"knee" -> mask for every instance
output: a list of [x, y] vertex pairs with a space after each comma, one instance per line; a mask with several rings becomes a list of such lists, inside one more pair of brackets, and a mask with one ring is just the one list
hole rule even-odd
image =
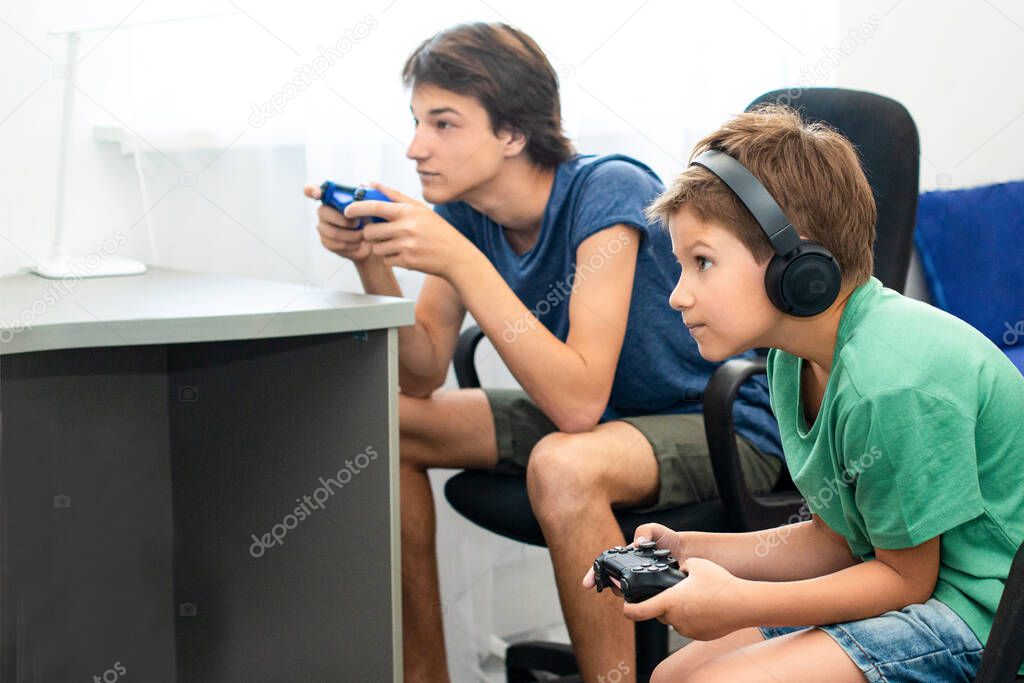
[[599, 482], [599, 474], [593, 466], [593, 457], [588, 457], [584, 438], [577, 434], [554, 433], [546, 436], [539, 441], [531, 453], [527, 469], [527, 488], [535, 512], [542, 523], [553, 517], [574, 516], [583, 509], [603, 502]]
[[696, 669], [703, 663], [708, 660], [708, 656], [702, 652], [703, 648], [701, 641], [694, 641], [661, 662], [655, 669], [651, 676], [650, 683], [677, 683], [684, 682], [689, 683], [702, 679], [695, 676]]

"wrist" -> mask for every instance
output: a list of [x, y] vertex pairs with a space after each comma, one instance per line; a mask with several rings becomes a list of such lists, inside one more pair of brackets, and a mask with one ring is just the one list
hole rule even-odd
[[676, 531], [680, 558], [676, 558], [681, 562], [690, 557], [700, 557], [708, 559], [706, 553], [700, 549], [699, 532], [685, 531]]
[[381, 257], [371, 254], [359, 260], [352, 259], [358, 273], [361, 277], [368, 276], [372, 276], [390, 271], [391, 267], [386, 265]]
[[446, 260], [444, 271], [439, 275], [449, 282], [454, 289], [461, 293], [463, 286], [475, 284], [479, 287], [479, 280], [475, 274], [481, 259], [489, 264], [483, 254], [471, 244], [467, 242], [464, 248], [455, 250], [451, 258]]
[[765, 626], [770, 624], [771, 616], [777, 612], [771, 604], [771, 597], [768, 590], [769, 585], [763, 582], [736, 577], [734, 581], [730, 583], [728, 590], [732, 592], [732, 598], [739, 607], [742, 622], [737, 628]]

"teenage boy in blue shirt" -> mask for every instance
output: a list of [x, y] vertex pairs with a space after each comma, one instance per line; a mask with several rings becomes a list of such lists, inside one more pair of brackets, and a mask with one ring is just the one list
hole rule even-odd
[[[402, 562], [405, 681], [447, 680], [435, 544], [434, 502], [427, 474], [429, 468], [466, 468], [525, 472], [530, 500], [548, 542], [566, 622], [583, 675], [589, 682], [612, 671], [623, 682], [635, 679], [632, 624], [621, 618], [615, 597], [578, 591], [578, 566], [611, 545], [624, 543], [611, 506], [659, 509], [717, 497], [705, 439], [699, 399], [715, 364], [703, 360], [666, 301], [678, 271], [665, 234], [643, 211], [664, 188], [651, 170], [633, 158], [578, 156], [562, 132], [557, 77], [536, 43], [522, 32], [502, 24], [468, 24], [443, 31], [419, 46], [404, 66], [416, 131], [406, 155], [417, 164], [424, 197], [435, 209], [383, 187], [394, 203], [356, 201], [343, 216], [329, 207], [319, 208], [321, 241], [327, 248], [355, 262], [366, 292], [400, 296], [393, 265], [427, 273], [417, 304], [415, 325], [399, 330]], [[782, 467], [764, 379], [744, 386], [736, 412], [742, 463], [754, 490], [771, 490]], [[466, 311], [472, 315], [523, 390], [441, 390]], [[388, 220], [354, 231], [355, 220], [371, 214]], [[587, 527], [567, 534], [584, 517]]]

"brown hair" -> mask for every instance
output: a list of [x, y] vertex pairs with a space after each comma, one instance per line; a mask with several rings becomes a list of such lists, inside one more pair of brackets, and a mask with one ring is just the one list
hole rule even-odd
[[493, 132], [508, 128], [522, 133], [526, 139], [526, 151], [532, 161], [541, 167], [552, 168], [571, 157], [575, 150], [563, 132], [558, 81], [555, 71], [535, 41], [523, 32], [506, 24], [478, 22], [458, 25], [440, 32], [423, 42], [410, 56], [404, 66], [402, 76], [405, 85], [430, 84], [456, 93], [475, 97], [488, 112]]
[[[723, 151], [740, 161], [767, 189], [800, 234], [825, 246], [840, 264], [843, 287], [855, 287], [867, 281], [873, 273], [873, 249], [877, 215], [873, 195], [853, 145], [837, 131], [821, 122], [804, 122], [795, 110], [781, 105], [768, 104], [734, 117], [695, 145], [691, 159], [710, 148]], [[701, 220], [718, 222], [737, 236], [761, 264], [773, 255], [771, 244], [751, 214], [726, 185], [708, 170], [699, 166], [690, 166], [678, 176], [672, 184], [647, 210], [649, 220], [660, 219], [666, 225], [670, 217], [684, 205], [689, 206]]]

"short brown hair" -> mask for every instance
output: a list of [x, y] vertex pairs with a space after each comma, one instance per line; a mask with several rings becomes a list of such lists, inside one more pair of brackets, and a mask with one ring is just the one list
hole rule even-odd
[[458, 25], [440, 32], [425, 41], [410, 55], [403, 68], [403, 82], [408, 88], [418, 84], [430, 84], [456, 93], [475, 97], [488, 113], [493, 130], [510, 129], [522, 133], [526, 139], [526, 151], [532, 161], [541, 167], [552, 168], [569, 159], [576, 150], [563, 132], [558, 79], [553, 68], [535, 41], [523, 32], [506, 24], [478, 22]]
[[[795, 110], [781, 105], [767, 104], [734, 117], [695, 145], [691, 159], [710, 148], [720, 150], [739, 160], [769, 191], [799, 233], [825, 246], [840, 264], [843, 287], [855, 287], [867, 281], [873, 273], [873, 251], [877, 213], [872, 191], [853, 145], [837, 131], [822, 122], [805, 122]], [[687, 204], [703, 221], [714, 220], [736, 234], [760, 264], [773, 255], [771, 244], [749, 211], [717, 176], [701, 166], [690, 166], [679, 175], [672, 184], [646, 211], [650, 220], [660, 219], [665, 225], [675, 212]]]

